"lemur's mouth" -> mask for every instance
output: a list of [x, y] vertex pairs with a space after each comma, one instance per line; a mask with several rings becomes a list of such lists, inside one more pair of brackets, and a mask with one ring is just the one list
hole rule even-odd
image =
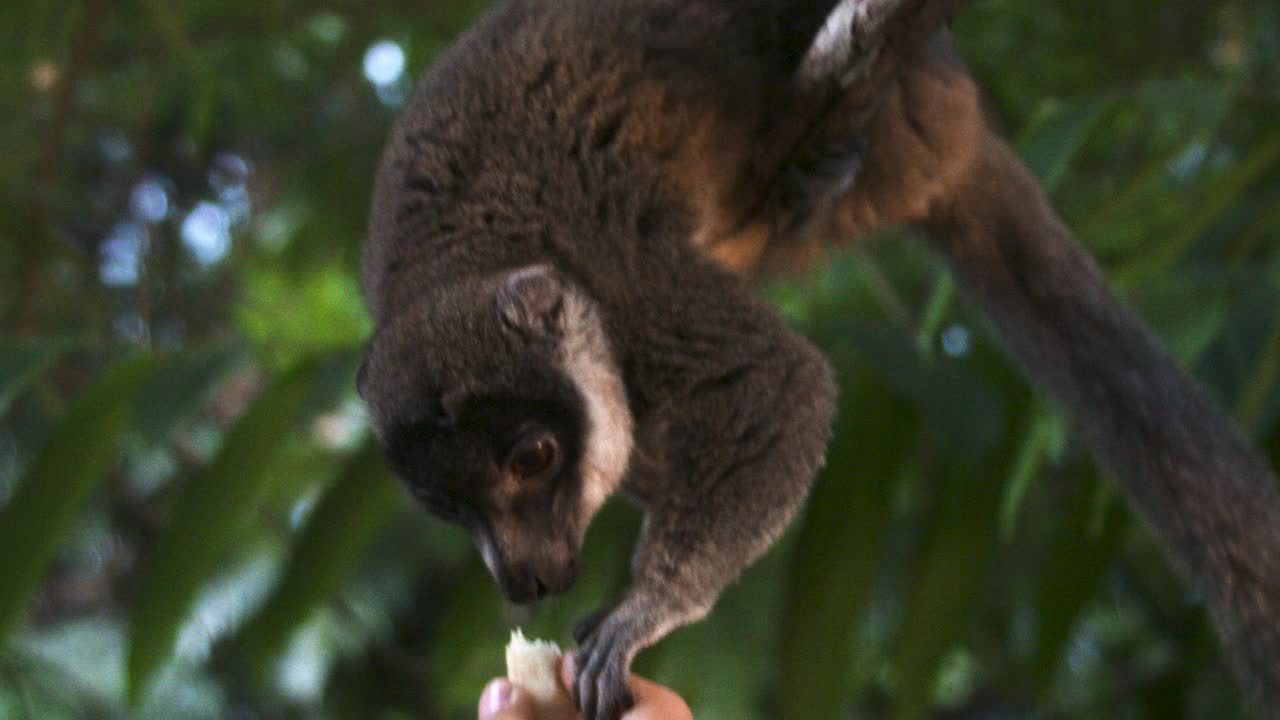
[[525, 570], [505, 570], [494, 575], [501, 592], [507, 600], [514, 604], [525, 605], [536, 602], [548, 596], [561, 594], [572, 587], [577, 578], [577, 563], [573, 562], [554, 572], [536, 572]]

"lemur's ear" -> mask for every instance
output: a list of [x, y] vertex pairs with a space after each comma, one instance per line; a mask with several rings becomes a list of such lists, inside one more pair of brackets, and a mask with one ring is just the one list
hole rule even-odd
[[555, 337], [561, 332], [564, 301], [564, 286], [554, 271], [548, 266], [540, 264], [517, 269], [506, 275], [496, 293], [497, 308], [501, 319], [507, 328], [522, 335], [542, 337]]

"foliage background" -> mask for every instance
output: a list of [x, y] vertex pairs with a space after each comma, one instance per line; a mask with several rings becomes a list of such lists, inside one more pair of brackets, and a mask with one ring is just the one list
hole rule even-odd
[[[622, 584], [636, 516], [615, 506], [592, 528], [585, 574], [572, 594], [528, 612], [505, 608], [463, 538], [412, 510], [369, 447], [350, 379], [368, 324], [354, 279], [372, 170], [382, 138], [412, 79], [484, 4], [480, 2], [228, 0], [11, 0], [0, 10], [0, 288], [0, 717], [468, 717], [484, 680], [500, 672], [500, 647], [512, 622], [556, 638]], [[642, 655], [638, 667], [683, 692], [701, 717], [1232, 718], [1241, 712], [1198, 604], [1082, 452], [1054, 409], [1035, 398], [920, 244], [891, 235], [833, 260], [832, 268], [769, 290], [785, 310], [832, 354], [843, 382], [842, 412], [830, 463], [806, 516], [771, 554], [728, 592], [711, 618]], [[987, 0], [957, 19], [954, 30], [989, 98], [990, 110], [1124, 292], [1275, 461], [1280, 455], [1280, 12], [1273, 0]]]

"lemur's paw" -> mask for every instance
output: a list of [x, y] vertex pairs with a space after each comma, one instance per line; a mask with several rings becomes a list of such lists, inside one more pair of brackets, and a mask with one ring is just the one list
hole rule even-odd
[[616, 720], [634, 705], [634, 698], [628, 683], [630, 658], [639, 638], [639, 629], [636, 624], [619, 613], [608, 611], [599, 611], [578, 624], [573, 633], [580, 646], [576, 656], [575, 701], [584, 720]]

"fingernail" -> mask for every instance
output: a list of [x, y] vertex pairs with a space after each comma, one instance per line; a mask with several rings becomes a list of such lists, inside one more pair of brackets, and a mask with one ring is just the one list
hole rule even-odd
[[490, 717], [512, 706], [515, 692], [514, 686], [508, 680], [500, 679], [490, 683], [483, 693], [480, 705], [482, 717]]

